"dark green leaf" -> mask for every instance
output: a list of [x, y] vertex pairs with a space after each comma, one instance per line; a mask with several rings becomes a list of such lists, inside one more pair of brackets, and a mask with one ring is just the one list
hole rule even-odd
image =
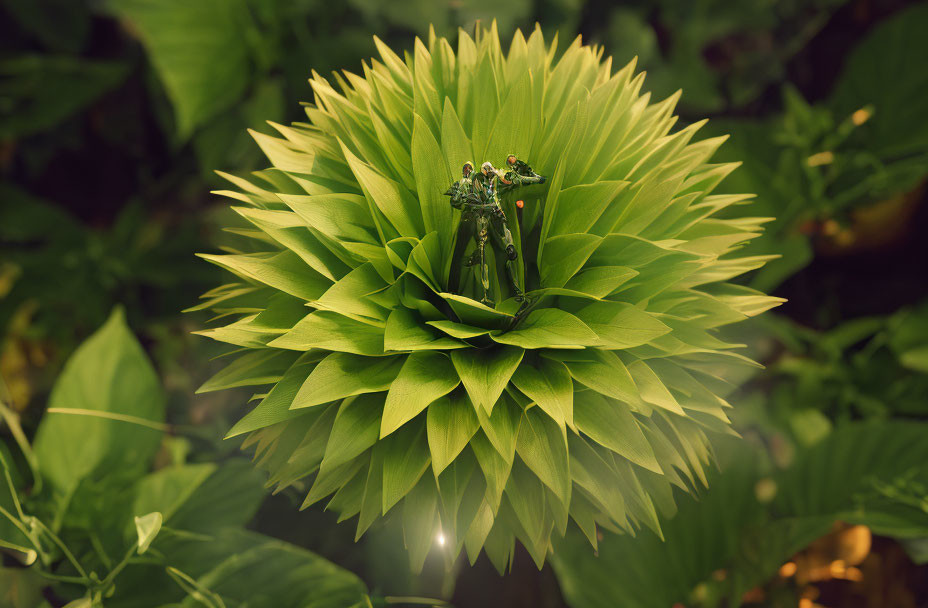
[[192, 3], [181, 0], [110, 0], [108, 7], [130, 24], [145, 46], [174, 106], [178, 135], [184, 140], [199, 126], [240, 100], [247, 87], [252, 68], [247, 40], [256, 34], [246, 4], [241, 0], [207, 0]]

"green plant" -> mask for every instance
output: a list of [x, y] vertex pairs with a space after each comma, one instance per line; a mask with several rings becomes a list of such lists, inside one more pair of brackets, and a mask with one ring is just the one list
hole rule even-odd
[[[222, 192], [245, 205], [234, 208], [253, 226], [234, 231], [252, 239], [247, 248], [204, 257], [241, 278], [207, 293], [197, 309], [213, 309], [228, 324], [199, 333], [247, 350], [201, 390], [258, 385], [261, 400], [228, 434], [243, 436], [278, 488], [294, 486], [307, 492], [304, 508], [332, 494], [328, 506], [346, 519], [358, 515], [358, 537], [383, 515], [401, 510], [412, 565], [419, 569], [438, 537], [453, 558], [465, 547], [472, 562], [483, 548], [500, 571], [510, 563], [517, 537], [541, 566], [553, 534], [563, 535], [571, 517], [594, 544], [597, 526], [617, 531], [659, 526], [657, 512], [673, 510], [671, 484], [691, 489], [705, 481], [704, 468], [710, 460], [709, 434], [730, 432], [719, 374], [728, 362], [745, 362], [718, 334], [718, 328], [763, 312], [780, 301], [725, 281], [762, 265], [767, 258], [729, 255], [759, 232], [763, 219], [718, 220], [714, 214], [749, 197], [710, 194], [735, 165], [708, 162], [724, 137], [690, 143], [701, 123], [671, 133], [676, 96], [652, 105], [633, 63], [614, 73], [602, 50], [575, 42], [555, 61], [557, 44], [545, 45], [539, 28], [526, 40], [519, 31], [504, 54], [494, 26], [473, 38], [461, 31], [456, 54], [447, 40], [432, 35], [402, 59], [378, 40], [380, 57], [363, 66], [363, 75], [334, 74], [337, 89], [316, 73], [311, 81], [316, 99], [305, 108], [310, 122], [275, 127], [283, 137], [254, 136], [274, 167], [246, 177], [227, 176], [238, 189]], [[521, 222], [511, 222], [521, 265], [517, 274], [531, 303], [527, 311], [500, 289], [501, 277], [490, 276], [496, 309], [448, 290], [457, 217], [442, 194], [466, 161], [503, 160], [509, 152], [530, 160], [537, 172], [550, 177], [544, 188], [527, 192]], [[514, 199], [502, 201], [508, 218], [518, 218]]]
[[[722, 472], [712, 474], [708, 490], [698, 497], [681, 497], [678, 515], [664, 525], [664, 540], [646, 530], [636, 538], [608, 535], [601, 543], [596, 557], [576, 534], [559, 547], [552, 560], [566, 597], [573, 608], [590, 608], [622, 605], [630, 608], [665, 607], [678, 602], [700, 607], [738, 605], [745, 591], [771, 578], [784, 562], [815, 539], [827, 533], [835, 521], [869, 526], [874, 533], [899, 538], [923, 538], [928, 532], [928, 445], [924, 440], [926, 424], [894, 421], [849, 424], [799, 452], [791, 466], [780, 471], [773, 468], [763, 450], [745, 441], [727, 443], [721, 452]], [[779, 605], [796, 605], [795, 595], [791, 600]]]
[[[751, 286], [768, 292], [813, 261], [813, 245], [832, 240], [845, 247], [862, 242], [866, 247], [866, 235], [855, 237], [852, 228], [877, 233], [869, 240], [886, 241], [905, 226], [908, 212], [903, 195], [915, 191], [910, 203], [918, 203], [920, 186], [928, 176], [928, 133], [921, 118], [928, 110], [928, 76], [912, 64], [928, 51], [928, 45], [921, 33], [928, 25], [928, 7], [919, 4], [902, 11], [879, 24], [850, 54], [828, 98], [812, 105], [791, 85], [783, 86], [783, 112], [761, 120], [733, 119], [714, 120], [709, 129], [718, 133], [731, 133], [731, 142], [721, 151], [722, 158], [744, 160], [744, 167], [721, 187], [724, 192], [752, 191], [758, 194], [757, 212], [777, 217], [764, 234], [747, 247], [751, 254], [780, 253], [782, 258], [772, 261], [752, 278]], [[882, 202], [886, 208], [867, 217], [854, 216]]]
[[749, 0], [735, 3], [712, 0], [694, 0], [683, 3], [672, 0], [645, 0], [613, 5], [604, 11], [598, 36], [619, 57], [637, 56], [649, 75], [649, 85], [656, 94], [669, 94], [681, 87], [687, 93], [680, 103], [685, 109], [698, 114], [743, 108], [757, 99], [771, 83], [782, 82], [789, 62], [818, 33], [835, 11], [848, 0], [787, 0], [780, 2]]
[[[139, 310], [153, 290], [165, 293], [162, 297], [170, 301], [175, 290], [182, 290], [184, 284], [196, 287], [208, 283], [214, 273], [193, 271], [179, 276], [175, 269], [185, 264], [198, 234], [193, 224], [175, 228], [148, 215], [140, 201], [126, 205], [108, 228], [87, 226], [59, 206], [34, 197], [11, 185], [0, 184], [0, 257], [0, 324], [10, 335], [19, 314], [28, 320], [25, 337], [37, 344], [50, 346], [50, 358], [61, 359], [72, 351], [81, 338], [104, 322], [115, 303], [121, 302]], [[154, 322], [156, 315], [149, 315], [149, 322]]]
[[925, 345], [928, 341], [928, 306], [923, 305], [910, 309], [903, 309], [888, 317], [865, 317], [845, 322], [826, 332], [815, 331], [773, 316], [764, 318], [762, 331], [765, 339], [776, 338], [775, 353], [756, 356], [767, 365], [766, 370], [747, 385], [739, 401], [749, 405], [740, 410], [739, 426], [763, 428], [766, 433], [777, 428], [805, 443], [830, 427], [831, 423], [839, 424], [859, 419], [899, 417], [925, 417], [928, 413], [924, 398], [928, 385], [928, 367], [925, 362]]
[[[187, 441], [173, 434], [180, 429], [164, 424], [164, 396], [156, 374], [117, 309], [103, 327], [80, 346], [68, 362], [53, 391], [48, 409], [30, 446], [6, 395], [0, 394], [0, 416], [18, 445], [19, 457], [0, 441], [0, 554], [21, 564], [18, 568], [0, 566], [0, 605], [16, 608], [34, 608], [45, 597], [69, 608], [125, 607], [175, 604], [216, 608], [234, 605], [277, 607], [309, 602], [334, 608], [371, 606], [364, 585], [352, 574], [303, 549], [243, 529], [265, 497], [261, 480], [248, 463], [238, 458], [219, 463], [186, 463]], [[151, 469], [160, 445], [164, 463], [152, 473]]]

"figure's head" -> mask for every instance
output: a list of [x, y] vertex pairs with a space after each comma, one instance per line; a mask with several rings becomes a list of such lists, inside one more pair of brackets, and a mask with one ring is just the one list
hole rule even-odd
[[463, 164], [462, 170], [462, 174], [464, 178], [470, 177], [474, 170], [474, 166], [472, 162], [468, 161]]
[[481, 174], [482, 172], [486, 177], [495, 172], [495, 168], [493, 166], [491, 162], [487, 161], [488, 162], [484, 162], [481, 168]]
[[514, 154], [509, 154], [506, 161], [509, 166], [512, 166], [516, 164], [517, 158]]

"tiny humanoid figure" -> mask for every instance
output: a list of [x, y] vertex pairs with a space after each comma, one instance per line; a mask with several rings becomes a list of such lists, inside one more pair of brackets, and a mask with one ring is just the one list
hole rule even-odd
[[475, 174], [471, 162], [465, 163], [462, 169], [462, 179], [452, 185], [445, 194], [451, 197], [451, 205], [462, 211], [455, 258], [459, 259], [470, 236], [474, 237], [476, 249], [464, 262], [465, 267], [477, 266], [483, 295], [480, 301], [487, 306], [494, 306], [489, 294], [490, 284], [485, 249], [487, 241], [491, 239], [498, 250], [506, 255], [506, 272], [510, 288], [519, 302], [524, 296], [517, 282], [514, 265], [518, 257], [505, 214], [500, 204], [499, 196], [521, 186], [544, 183], [544, 177], [534, 173], [529, 165], [510, 154], [507, 158], [508, 171], [497, 170], [489, 161], [482, 164], [480, 172]]

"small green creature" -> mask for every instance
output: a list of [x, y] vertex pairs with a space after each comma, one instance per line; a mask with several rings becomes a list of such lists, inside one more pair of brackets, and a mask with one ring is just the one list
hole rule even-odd
[[[517, 282], [514, 264], [518, 257], [505, 213], [500, 204], [500, 196], [524, 185], [543, 184], [546, 178], [535, 173], [529, 165], [510, 153], [506, 161], [508, 169], [504, 172], [494, 168], [491, 162], [484, 162], [479, 172], [475, 173], [473, 164], [467, 161], [462, 168], [462, 179], [452, 185], [445, 194], [451, 197], [451, 205], [462, 211], [454, 261], [460, 260], [471, 236], [474, 238], [476, 247], [472, 254], [462, 262], [465, 267], [476, 267], [483, 293], [480, 301], [491, 308], [494, 304], [490, 296], [489, 266], [486, 257], [485, 247], [489, 239], [506, 257], [506, 272], [510, 288], [518, 301], [523, 301], [523, 294]], [[453, 266], [452, 288], [457, 288], [459, 269]]]

